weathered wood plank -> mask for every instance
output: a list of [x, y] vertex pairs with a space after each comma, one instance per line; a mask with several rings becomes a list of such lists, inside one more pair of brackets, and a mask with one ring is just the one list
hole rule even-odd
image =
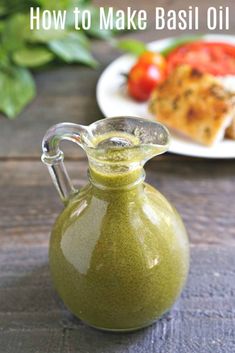
[[63, 346], [64, 335], [63, 331], [55, 330], [42, 329], [37, 331], [29, 330], [14, 330], [5, 332], [5, 331], [0, 332], [0, 348], [2, 353], [62, 353], [63, 351], [61, 350]]
[[[2, 250], [0, 256], [0, 340], [1, 353], [20, 352], [57, 353], [64, 352], [115, 353], [119, 352], [164, 353], [213, 352], [234, 353], [235, 345], [234, 337], [235, 333], [235, 284], [233, 280], [235, 269], [234, 247], [208, 246], [192, 246], [191, 251], [192, 255], [189, 279], [182, 295], [173, 309], [154, 325], [147, 329], [131, 334], [107, 334], [91, 329], [67, 312], [54, 292], [49, 276], [47, 261], [47, 247], [27, 247], [23, 243], [21, 247]], [[38, 346], [32, 345], [33, 341]]]
[[[71, 330], [66, 333], [64, 352], [75, 353], [91, 352], [98, 353], [115, 353], [119, 352], [138, 353], [205, 353], [233, 353], [235, 349], [234, 338], [234, 321], [219, 320], [215, 321], [209, 318], [197, 319], [192, 320], [190, 317], [186, 316], [178, 319], [168, 319], [168, 321], [162, 320], [155, 325], [147, 329], [128, 335], [119, 335], [90, 332], [84, 327], [78, 331]], [[93, 342], [92, 347], [90, 342]]]
[[[156, 187], [174, 204], [181, 214], [185, 222], [192, 243], [202, 243], [235, 244], [235, 205], [234, 201], [235, 193], [234, 187], [235, 177], [235, 165], [230, 161], [223, 161], [219, 162], [194, 160], [174, 160], [170, 159], [157, 160], [147, 165], [147, 180]], [[1, 215], [0, 222], [0, 233], [2, 246], [8, 246], [10, 242], [9, 235], [14, 243], [25, 242], [32, 244], [47, 243], [48, 235], [55, 219], [62, 208], [46, 169], [40, 162], [18, 162], [0, 162], [1, 173], [0, 178], [0, 190], [1, 198], [0, 211]], [[87, 179], [86, 175], [87, 161], [67, 162], [69, 171], [78, 187], [85, 184]]]
[[[47, 246], [32, 246], [22, 245], [15, 248], [13, 244], [11, 248], [3, 249], [0, 254], [0, 312], [9, 312], [24, 313], [31, 313], [36, 312], [40, 314], [44, 313], [47, 314], [49, 310], [55, 312], [61, 308], [52, 288], [48, 265]], [[228, 250], [226, 247], [211, 246], [211, 249], [206, 246], [192, 246], [191, 250], [192, 254], [190, 273], [187, 286], [182, 295], [182, 302], [186, 303], [187, 310], [194, 310], [200, 308], [206, 311], [214, 311], [217, 315], [225, 309], [228, 318], [235, 315], [235, 310], [233, 310], [235, 304], [235, 263], [234, 256], [235, 246]], [[28, 304], [32, 302], [28, 307], [24, 305], [26, 297]], [[50, 298], [42, 305], [39, 303], [43, 303], [45, 298]], [[216, 296], [216, 309], [213, 305]], [[194, 303], [189, 303], [192, 298]], [[185, 310], [180, 306], [180, 310]]]

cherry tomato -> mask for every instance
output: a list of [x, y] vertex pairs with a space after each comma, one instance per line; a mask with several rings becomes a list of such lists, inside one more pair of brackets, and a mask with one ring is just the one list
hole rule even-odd
[[216, 76], [235, 75], [235, 46], [231, 44], [226, 43], [210, 42], [205, 42], [200, 41], [187, 44], [177, 48], [170, 53], [167, 58], [167, 62], [168, 72], [169, 73], [176, 67], [183, 64], [187, 64], [205, 73], [209, 73]]
[[166, 71], [166, 69], [167, 65], [166, 60], [161, 54], [156, 52], [146, 51], [139, 57], [138, 62], [138, 63], [143, 64], [152, 64], [159, 68], [162, 72]]
[[129, 95], [133, 98], [138, 101], [144, 101], [148, 100], [154, 88], [163, 80], [163, 76], [161, 71], [156, 65], [152, 64], [144, 64], [137, 62], [132, 68], [129, 73], [128, 78], [128, 89]]

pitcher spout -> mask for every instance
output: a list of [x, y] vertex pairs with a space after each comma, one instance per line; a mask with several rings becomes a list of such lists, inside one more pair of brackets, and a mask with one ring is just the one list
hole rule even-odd
[[104, 163], [118, 164], [125, 163], [144, 165], [146, 161], [154, 157], [167, 151], [170, 143], [170, 136], [168, 130], [162, 125], [158, 123], [144, 119], [129, 117], [115, 117], [101, 120], [89, 126], [89, 130], [92, 137], [92, 143], [86, 148], [88, 157]]

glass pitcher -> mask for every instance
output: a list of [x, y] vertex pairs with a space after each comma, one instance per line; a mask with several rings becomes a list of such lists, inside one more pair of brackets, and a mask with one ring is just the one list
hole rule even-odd
[[[155, 189], [144, 182], [145, 174], [143, 167], [147, 160], [166, 151], [169, 143], [169, 134], [165, 127], [155, 122], [131, 117], [119, 117], [100, 120], [88, 126], [66, 123], [59, 124], [49, 129], [44, 138], [42, 146], [43, 150], [42, 161], [47, 165], [53, 181], [65, 206], [55, 223], [51, 234], [49, 256], [51, 274], [55, 287], [65, 304], [75, 315], [88, 324], [99, 329], [118, 331], [131, 331], [150, 325], [173, 305], [180, 293], [187, 277], [189, 260], [188, 238], [182, 220], [173, 206]], [[89, 167], [88, 172], [89, 183], [79, 191], [74, 188], [63, 164], [63, 152], [59, 149], [60, 140], [69, 140], [78, 144], [87, 154]]]

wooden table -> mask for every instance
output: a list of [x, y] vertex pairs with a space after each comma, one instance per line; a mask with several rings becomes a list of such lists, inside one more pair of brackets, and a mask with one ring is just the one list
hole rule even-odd
[[[147, 165], [147, 179], [173, 202], [182, 215], [187, 227], [191, 244], [191, 268], [186, 288], [174, 308], [154, 325], [144, 330], [129, 334], [117, 334], [103, 333], [90, 328], [75, 318], [65, 309], [52, 288], [48, 267], [48, 245], [49, 233], [56, 216], [62, 208], [45, 168], [39, 160], [41, 139], [47, 128], [60, 121], [68, 121], [87, 124], [101, 117], [95, 98], [95, 85], [102, 70], [118, 54], [105, 43], [95, 43], [94, 48], [95, 55], [101, 62], [101, 67], [96, 71], [78, 67], [59, 68], [37, 74], [38, 96], [16, 121], [11, 122], [1, 118], [0, 141], [0, 199], [0, 353], [187, 353], [207, 353], [211, 352], [228, 353], [235, 353], [235, 173], [234, 161], [224, 161], [193, 159], [170, 155], [154, 160]], [[85, 157], [77, 147], [66, 145], [67, 164], [75, 183], [79, 186], [85, 184], [87, 163]], [[157, 32], [150, 30], [133, 36], [148, 40], [173, 35], [169, 32]], [[183, 7], [184, 1], [159, 1], [157, 5], [175, 8]], [[151, 19], [152, 2], [135, 1], [135, 8], [147, 7]], [[230, 5], [231, 10], [235, 11], [235, 5], [232, 0], [222, 3]], [[204, 8], [215, 2], [205, 0], [200, 6]], [[230, 32], [234, 33], [235, 25], [233, 21]], [[131, 4], [126, 1], [122, 1], [122, 7]], [[205, 23], [205, 19], [202, 15], [201, 24]], [[114, 1], [110, 2], [106, 5], [115, 5]], [[120, 1], [116, 1], [116, 5], [120, 8]]]

